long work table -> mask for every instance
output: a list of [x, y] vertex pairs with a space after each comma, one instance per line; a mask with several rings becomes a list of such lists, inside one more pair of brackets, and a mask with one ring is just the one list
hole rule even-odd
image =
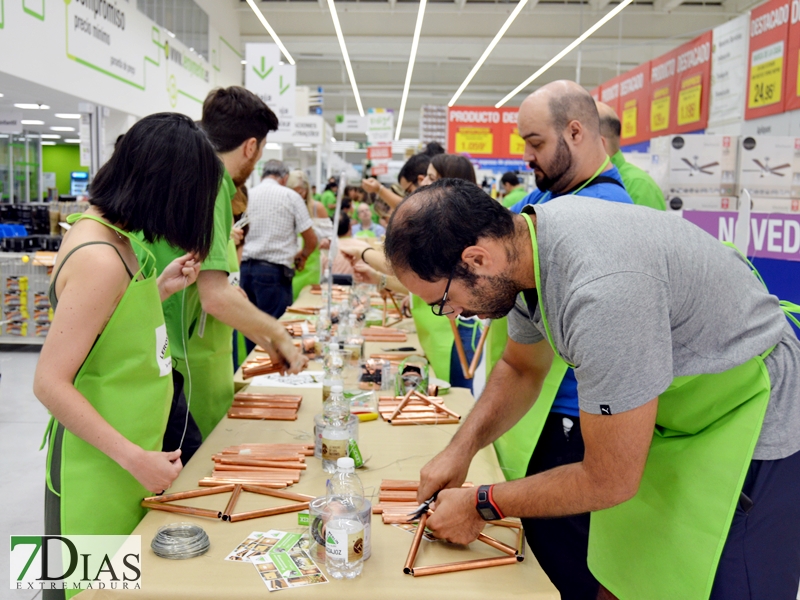
[[[151, 510], [134, 531], [142, 540], [142, 589], [131, 592], [96, 590], [83, 592], [79, 598], [116, 598], [120, 594], [132, 594], [139, 600], [247, 598], [263, 598], [270, 593], [252, 564], [224, 560], [251, 532], [275, 530], [304, 533], [309, 529], [299, 525], [297, 512], [231, 523], [223, 521]], [[365, 562], [362, 575], [354, 580], [332, 580], [328, 583], [279, 591], [281, 598], [318, 598], [323, 597], [360, 599], [456, 598], [460, 600], [521, 597], [539, 600], [556, 600], [559, 595], [527, 547], [524, 562], [483, 569], [419, 577], [404, 574], [403, 567], [414, 535], [396, 526], [384, 525], [379, 514], [372, 517], [372, 556]], [[446, 446], [459, 425], [427, 425], [396, 427], [380, 419], [359, 424], [359, 445], [366, 464], [357, 471], [368, 497], [376, 504], [382, 479], [418, 480], [421, 467]], [[248, 391], [267, 393], [301, 393], [303, 398], [296, 421], [260, 421], [223, 418], [167, 492], [197, 489], [199, 480], [212, 472], [212, 456], [226, 447], [248, 443], [313, 443], [313, 418], [322, 411], [322, 389], [261, 388], [249, 386]], [[160, 526], [189, 521], [203, 527], [211, 541], [210, 550], [202, 556], [186, 560], [169, 560], [156, 557], [149, 545]], [[429, 565], [500, 556], [497, 550], [477, 541], [467, 547], [422, 540], [416, 564]], [[477, 485], [504, 480], [492, 446], [481, 450], [472, 462], [467, 480]], [[327, 477], [318, 458], [306, 457], [307, 468], [290, 491], [317, 496], [324, 495]], [[467, 389], [455, 388], [443, 397], [447, 406], [465, 418], [475, 401]], [[236, 508], [237, 512], [279, 506], [288, 501], [251, 494], [242, 494]], [[211, 509], [223, 509], [230, 494], [186, 499], [182, 504]], [[484, 533], [513, 545], [517, 531], [489, 525]], [[305, 291], [295, 305], [313, 306], [321, 301]], [[366, 343], [365, 355], [378, 352], [389, 343]], [[417, 335], [409, 331], [407, 342], [400, 345], [419, 347]], [[236, 372], [237, 389], [247, 383]], [[311, 369], [322, 369], [317, 362]]]

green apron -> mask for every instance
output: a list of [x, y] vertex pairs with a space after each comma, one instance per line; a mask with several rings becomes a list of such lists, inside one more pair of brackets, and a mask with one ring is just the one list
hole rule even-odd
[[[156, 277], [155, 262], [151, 254], [134, 276], [111, 317], [83, 363], [74, 380], [74, 386], [110, 425], [129, 440], [147, 451], [160, 451], [172, 400], [171, 360], [166, 329]], [[48, 429], [47, 485], [50, 491], [60, 497], [60, 533], [66, 535], [129, 535], [147, 512], [140, 505], [141, 499], [150, 493], [133, 476], [105, 454], [63, 428], [52, 417]], [[71, 215], [67, 220], [72, 223], [84, 217], [98, 221], [131, 240], [131, 244], [140, 244], [135, 237], [97, 218], [86, 215]], [[51, 473], [54, 451], [60, 454], [60, 489], [56, 490]], [[60, 427], [63, 431], [60, 447], [55, 449], [56, 431]]]
[[[232, 348], [232, 328], [204, 311], [197, 326], [188, 328], [191, 334], [187, 340], [173, 340], [173, 344], [186, 344], [186, 359], [176, 358], [176, 367], [184, 377], [184, 391], [191, 414], [205, 439], [224, 416], [232, 404], [234, 394]], [[234, 242], [228, 240], [228, 261], [229, 273], [234, 274], [240, 272]], [[189, 319], [186, 308], [183, 317]]]
[[[770, 395], [770, 381], [763, 360], [771, 350], [723, 373], [676, 377], [668, 389], [659, 396], [655, 430], [639, 489], [635, 497], [617, 506], [592, 513], [589, 539], [588, 566], [601, 584], [621, 600], [703, 600], [709, 597], [740, 493], [760, 432]], [[532, 240], [534, 269], [540, 312], [548, 341], [558, 357], [546, 316], [542, 296], [536, 233], [529, 217], [525, 214]], [[538, 412], [540, 433], [550, 407], [544, 407]]]
[[320, 283], [321, 266], [320, 255], [320, 249], [318, 245], [311, 254], [307, 258], [303, 271], [296, 271], [292, 281], [293, 295], [293, 300], [297, 300], [302, 290], [307, 286]]
[[[506, 481], [524, 478], [532, 455], [563, 379], [569, 367], [556, 353], [539, 395], [530, 411], [493, 444]], [[591, 183], [606, 167], [611, 162], [608, 156], [590, 179], [569, 195], [575, 195]], [[507, 325], [505, 329], [507, 340]]]
[[418, 296], [410, 294], [410, 303], [412, 316], [415, 324], [419, 340], [425, 355], [432, 367], [436, 378], [449, 382], [451, 356], [454, 340], [453, 332], [447, 318], [443, 318], [433, 314], [429, 306]]

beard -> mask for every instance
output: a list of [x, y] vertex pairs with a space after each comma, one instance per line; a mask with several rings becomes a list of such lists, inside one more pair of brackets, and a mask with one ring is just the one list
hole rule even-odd
[[563, 137], [559, 136], [555, 154], [549, 165], [545, 168], [541, 165], [531, 161], [529, 165], [534, 171], [536, 184], [538, 189], [544, 191], [559, 191], [552, 189], [572, 170], [573, 162], [569, 147]]
[[514, 307], [517, 296], [523, 287], [510, 277], [498, 275], [496, 276], [478, 276], [473, 287], [471, 306], [469, 310], [463, 310], [459, 315], [466, 318], [478, 315], [483, 315], [487, 318], [498, 319], [506, 316]]
[[237, 173], [230, 173], [233, 181], [236, 187], [241, 187], [252, 173], [260, 157], [255, 155], [253, 158], [248, 160], [239, 166]]

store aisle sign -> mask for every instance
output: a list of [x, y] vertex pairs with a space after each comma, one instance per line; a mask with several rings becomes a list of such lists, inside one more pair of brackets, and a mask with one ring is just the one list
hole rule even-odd
[[335, 133], [366, 133], [368, 128], [368, 120], [366, 115], [363, 117], [357, 114], [350, 114], [344, 115], [342, 121], [335, 124]]
[[650, 87], [649, 91], [650, 105], [650, 133], [655, 136], [667, 135], [675, 132], [675, 121], [671, 119], [671, 109], [673, 101], [677, 59], [674, 51], [650, 61]]
[[370, 144], [374, 144], [391, 143], [394, 132], [394, 114], [384, 109], [371, 109], [366, 116], [367, 122], [367, 139]]
[[711, 56], [712, 32], [708, 31], [689, 42], [681, 46], [674, 51], [676, 59], [675, 93], [676, 97], [671, 118], [675, 118], [675, 133], [684, 133], [706, 129], [708, 122], [711, 73]]
[[371, 160], [391, 160], [392, 156], [392, 147], [391, 142], [387, 144], [374, 145], [367, 147], [367, 158]]
[[623, 75], [619, 84], [619, 98], [620, 112], [618, 112], [621, 122], [621, 145], [624, 146], [648, 140], [650, 136], [650, 107], [649, 98], [650, 76], [650, 63], [649, 61]]
[[296, 66], [283, 63], [280, 51], [276, 44], [258, 43], [246, 43], [245, 48], [245, 87], [260, 97], [279, 118], [279, 130], [292, 131], [292, 121], [296, 115]]
[[287, 129], [281, 128], [277, 131], [268, 133], [267, 139], [269, 142], [286, 143], [307, 143], [319, 145], [323, 144], [325, 139], [324, 134], [325, 125], [322, 116], [311, 115], [307, 116], [294, 118], [291, 122], [291, 126]]
[[746, 77], [748, 56], [749, 24], [749, 15], [743, 15], [712, 29], [712, 40], [711, 92], [709, 114], [709, 125], [741, 121], [744, 115], [747, 81]]
[[0, 133], [7, 134], [15, 134], [22, 133], [23, 127], [21, 121], [23, 117], [22, 111], [0, 111]]
[[[750, 243], [747, 254], [749, 257], [766, 258], [794, 261], [800, 261], [800, 215], [786, 214], [767, 214], [753, 213], [750, 218]], [[722, 241], [732, 242], [736, 224], [737, 216], [728, 212], [712, 212], [687, 210], [683, 212], [683, 217]]]
[[457, 106], [448, 108], [447, 118], [448, 124], [447, 146], [448, 152], [468, 155], [475, 158], [521, 158], [524, 153], [524, 140], [520, 137], [517, 125], [518, 108], [506, 108]]
[[748, 68], [747, 99], [745, 114], [747, 120], [781, 113], [784, 109], [784, 95], [786, 76], [786, 56], [790, 18], [790, 0], [772, 0], [753, 9], [751, 13], [750, 26], [750, 42]]
[[785, 98], [785, 110], [788, 111], [800, 109], [800, 0], [792, 0], [790, 10], [790, 21], [788, 39], [788, 48], [786, 64], [787, 69]]

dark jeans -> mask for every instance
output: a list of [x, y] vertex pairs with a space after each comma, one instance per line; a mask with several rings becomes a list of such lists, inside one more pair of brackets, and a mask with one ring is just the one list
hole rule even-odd
[[[568, 517], [545, 519], [522, 519], [527, 541], [542, 568], [559, 591], [563, 600], [595, 600], [600, 585], [589, 570], [587, 564], [588, 540], [590, 517], [588, 513]], [[529, 464], [526, 475], [528, 476], [563, 465], [583, 461], [584, 445], [581, 434], [579, 418], [550, 412]], [[565, 433], [563, 418], [569, 418], [573, 424], [569, 432]]]
[[[473, 380], [465, 378], [456, 347], [455, 343], [451, 350], [450, 385], [454, 387], [461, 387], [466, 388], [472, 391], [473, 387]], [[459, 335], [462, 341], [468, 366], [474, 357], [474, 351], [472, 347], [473, 339], [473, 328], [469, 326], [462, 324], [457, 321]]]
[[[287, 307], [291, 305], [293, 299], [292, 286], [293, 271], [285, 267], [263, 261], [247, 260], [241, 263], [241, 274], [240, 285], [246, 293], [250, 301], [261, 310], [277, 319], [282, 316]], [[256, 345], [247, 338], [245, 345], [249, 354]]]
[[169, 452], [181, 447], [181, 462], [185, 466], [200, 446], [202, 442], [202, 435], [193, 417], [189, 413], [187, 422], [187, 402], [184, 392], [184, 379], [182, 375], [176, 368], [172, 370], [174, 390], [171, 408], [162, 444], [162, 451]]

